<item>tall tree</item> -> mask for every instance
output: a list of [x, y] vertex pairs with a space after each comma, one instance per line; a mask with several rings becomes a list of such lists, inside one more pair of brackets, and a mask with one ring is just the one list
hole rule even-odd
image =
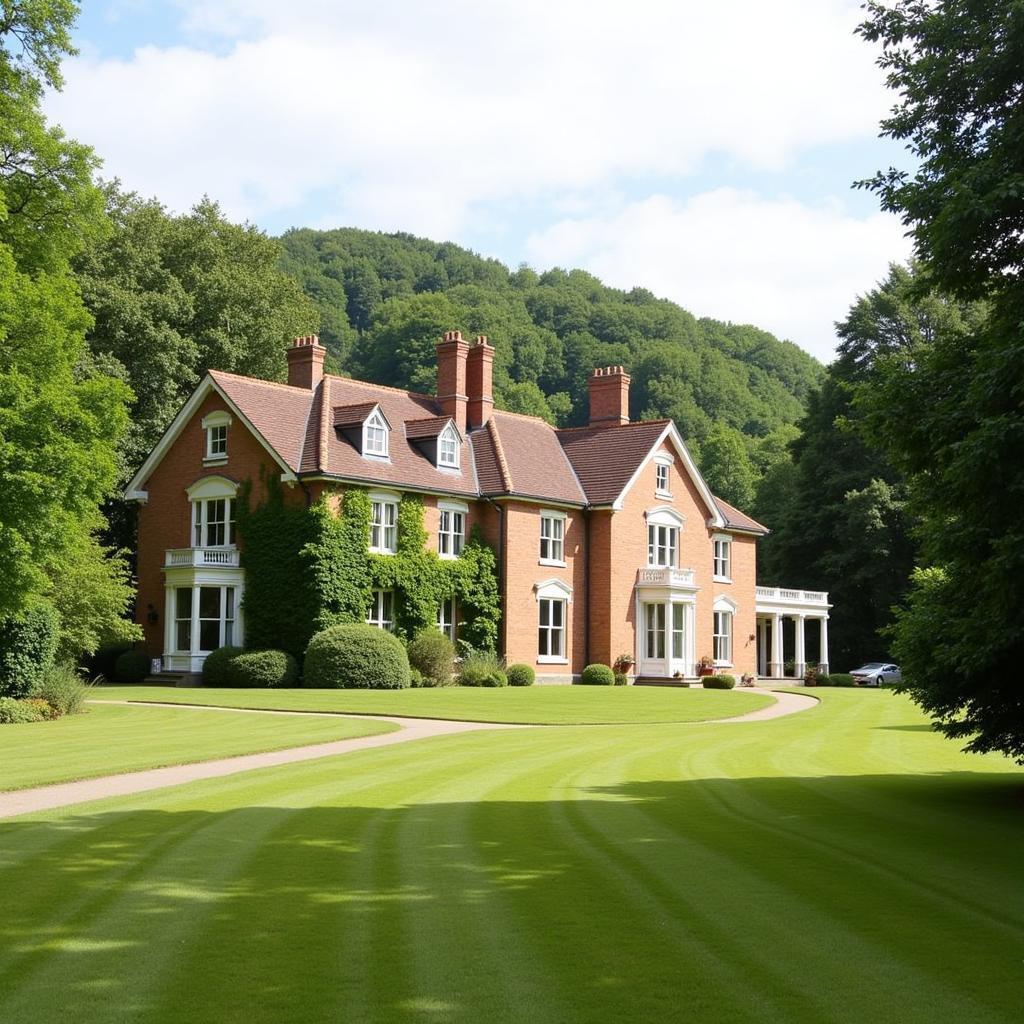
[[879, 194], [883, 207], [899, 213], [912, 233], [928, 286], [937, 287], [960, 300], [983, 300], [991, 310], [986, 321], [884, 357], [874, 386], [857, 394], [870, 434], [909, 482], [913, 510], [920, 518], [921, 564], [893, 630], [893, 653], [903, 662], [905, 687], [949, 737], [967, 739], [970, 751], [1002, 750], [1024, 763], [1024, 691], [1018, 678], [1024, 652], [1024, 459], [1024, 113], [1024, 2], [991, 0], [902, 0], [893, 4], [870, 3], [860, 34], [883, 45], [879, 61], [900, 98], [882, 133], [907, 142], [920, 163], [914, 175], [890, 168], [865, 184]]
[[[101, 192], [91, 183], [96, 160], [89, 149], [65, 138], [59, 128], [47, 125], [38, 106], [43, 86], [60, 86], [59, 58], [70, 52], [69, 29], [78, 8], [61, 0], [5, 0], [0, 6], [0, 618], [22, 608], [33, 596], [50, 594], [65, 606], [65, 652], [81, 654], [80, 639], [90, 646], [122, 612], [130, 593], [122, 561], [96, 543], [97, 507], [113, 485], [117, 470], [115, 447], [125, 425], [129, 388], [83, 359], [89, 318], [68, 264], [72, 257], [107, 231]], [[97, 580], [111, 601], [88, 610], [89, 633], [78, 631], [84, 620], [61, 596], [70, 578]], [[57, 571], [64, 561], [69, 571]]]

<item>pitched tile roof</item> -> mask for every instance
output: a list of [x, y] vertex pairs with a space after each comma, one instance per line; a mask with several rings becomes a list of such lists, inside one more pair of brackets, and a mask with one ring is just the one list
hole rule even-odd
[[412, 440], [424, 440], [438, 437], [447, 424], [451, 421], [451, 417], [444, 415], [409, 421], [404, 424], [406, 437]]
[[616, 500], [668, 425], [671, 420], [652, 420], [618, 425], [557, 430], [557, 436], [573, 467], [590, 503], [596, 505], [608, 504]]
[[715, 500], [726, 523], [726, 527], [746, 531], [763, 534], [770, 533], [769, 529], [716, 495]]
[[333, 426], [338, 427], [354, 426], [363, 423], [372, 411], [376, 408], [378, 403], [374, 401], [345, 405], [334, 405], [332, 409], [332, 416]]
[[503, 493], [582, 505], [586, 504], [587, 498], [554, 429], [548, 423], [538, 418], [495, 410], [485, 428], [490, 440], [480, 447], [483, 460], [491, 459], [493, 464], [486, 467], [477, 467], [482, 479], [487, 479], [493, 489], [483, 493]]
[[307, 426], [314, 395], [309, 390], [218, 371], [210, 370], [210, 377], [289, 467], [294, 471], [299, 472], [306, 439]]

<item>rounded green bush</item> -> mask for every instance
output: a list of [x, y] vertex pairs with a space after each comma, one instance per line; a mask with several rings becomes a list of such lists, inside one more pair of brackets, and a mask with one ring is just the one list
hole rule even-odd
[[24, 609], [16, 613], [0, 617], [0, 695], [18, 698], [29, 695], [40, 682], [44, 671], [53, 661], [57, 646], [60, 615], [48, 601], [34, 600]]
[[451, 683], [454, 672], [455, 649], [450, 639], [436, 628], [426, 627], [408, 645], [408, 656], [411, 667], [417, 669], [422, 677], [423, 685], [432, 686], [446, 686]]
[[393, 634], [365, 624], [343, 624], [330, 627], [314, 635], [306, 649], [303, 685], [310, 688], [347, 688], [392, 689], [410, 687], [410, 666], [404, 646]]
[[203, 663], [202, 674], [203, 685], [209, 687], [228, 687], [227, 676], [228, 666], [233, 659], [243, 653], [243, 648], [229, 645], [216, 649], [207, 656]]
[[628, 685], [628, 674], [621, 672], [614, 672], [614, 686], [624, 686]]
[[410, 666], [410, 684], [412, 688], [421, 688], [426, 685], [422, 673], [417, 668]]
[[236, 655], [227, 662], [226, 671], [226, 686], [238, 688], [282, 688], [295, 686], [298, 680], [298, 666], [296, 661], [291, 655], [279, 650], [270, 650], [249, 651]]
[[833, 673], [829, 675], [829, 685], [839, 687], [852, 687], [856, 685], [852, 675], [845, 673]]
[[150, 659], [146, 651], [128, 650], [118, 656], [115, 662], [115, 678], [118, 683], [139, 683], [149, 675], [151, 664]]
[[612, 669], [607, 665], [595, 663], [586, 666], [583, 671], [580, 678], [580, 684], [585, 685], [594, 685], [611, 686], [615, 684], [615, 675]]
[[727, 674], [718, 674], [704, 677], [703, 678], [703, 687], [709, 689], [730, 689], [734, 688], [736, 684], [736, 680], [734, 676]]
[[520, 663], [510, 665], [506, 671], [507, 680], [509, 686], [520, 687], [533, 685], [535, 681], [535, 671], [531, 666]]
[[42, 721], [47, 717], [38, 705], [42, 702], [5, 697], [0, 697], [0, 724], [24, 724]]
[[508, 681], [506, 673], [500, 669], [495, 669], [484, 675], [480, 685], [493, 688], [504, 687], [508, 685]]

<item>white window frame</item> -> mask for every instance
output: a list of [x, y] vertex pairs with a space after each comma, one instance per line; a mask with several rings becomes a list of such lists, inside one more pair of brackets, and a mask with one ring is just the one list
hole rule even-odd
[[209, 414], [203, 418], [202, 425], [205, 431], [205, 445], [204, 464], [222, 465], [226, 463], [228, 458], [227, 435], [227, 428], [232, 424], [232, 417], [225, 411], [219, 410]]
[[731, 571], [731, 557], [732, 537], [727, 534], [714, 534], [713, 539], [713, 579], [718, 582], [732, 582]]
[[445, 635], [454, 643], [456, 639], [457, 625], [457, 604], [455, 596], [441, 599], [438, 609], [437, 624], [439, 631]]
[[656, 467], [656, 481], [655, 496], [661, 498], [672, 499], [671, 486], [671, 467], [675, 460], [670, 454], [662, 452], [655, 456], [653, 460]]
[[460, 469], [460, 454], [461, 446], [459, 434], [453, 423], [449, 423], [439, 434], [437, 442], [437, 464], [439, 468]]
[[443, 559], [454, 559], [460, 556], [465, 545], [466, 535], [466, 526], [468, 514], [468, 506], [460, 503], [444, 502], [438, 502], [438, 554]]
[[733, 660], [734, 627], [737, 604], [729, 598], [722, 595], [715, 600], [713, 609], [712, 657], [716, 667], [732, 667]]
[[[565, 511], [541, 509], [540, 516], [538, 558], [539, 564], [563, 567], [567, 564], [564, 557], [565, 551], [565, 529], [567, 517]], [[544, 555], [546, 543], [548, 554]]]
[[389, 442], [390, 426], [379, 408], [375, 408], [363, 422], [362, 437], [362, 455], [369, 458], [389, 459]]
[[683, 516], [671, 508], [657, 508], [648, 511], [645, 515], [647, 527], [647, 566], [653, 568], [678, 568], [680, 556], [680, 542], [684, 520]]
[[[222, 583], [201, 580], [188, 583], [174, 585], [172, 593], [172, 609], [174, 618], [171, 630], [171, 654], [204, 656], [221, 647], [239, 643], [240, 636], [239, 621], [239, 606], [241, 589], [234, 581]], [[202, 590], [218, 590], [218, 607], [216, 617], [202, 616]], [[217, 622], [218, 643], [213, 647], [203, 647], [201, 641], [204, 622]], [[188, 645], [184, 646], [179, 642], [180, 630], [184, 624], [187, 628]], [[188, 594], [188, 607], [182, 615], [181, 596]]]
[[381, 554], [397, 554], [398, 513], [399, 497], [393, 493], [370, 492], [371, 510], [369, 552]]
[[[224, 477], [212, 476], [203, 479], [189, 487], [186, 492], [192, 505], [190, 538], [192, 548], [218, 548], [233, 549], [236, 545], [236, 525], [235, 521], [237, 488], [237, 484]], [[215, 527], [224, 524], [223, 539], [220, 543], [209, 543], [211, 526]], [[211, 520], [212, 504], [224, 500], [224, 519]]]
[[[572, 599], [572, 588], [562, 580], [551, 579], [535, 585], [535, 591], [538, 608], [538, 633], [537, 664], [568, 664], [569, 607]], [[561, 620], [559, 625], [554, 625], [555, 611], [557, 606]], [[541, 653], [542, 646], [547, 648], [547, 653]]]
[[394, 626], [394, 592], [389, 590], [372, 590], [366, 621], [367, 624], [392, 633]]

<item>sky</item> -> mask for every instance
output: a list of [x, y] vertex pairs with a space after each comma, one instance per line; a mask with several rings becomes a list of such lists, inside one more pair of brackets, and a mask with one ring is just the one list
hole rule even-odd
[[64, 62], [65, 89], [47, 98], [47, 114], [103, 158], [103, 175], [180, 213], [208, 194], [234, 220], [247, 220], [274, 235], [293, 227], [399, 230], [457, 243], [510, 265], [582, 267], [616, 288], [645, 287], [701, 316], [757, 325], [829, 362], [834, 353], [836, 320], [911, 252], [902, 224], [851, 183], [889, 165], [912, 166], [901, 146], [878, 138], [878, 124], [894, 103], [872, 46], [853, 34], [861, 8], [848, 0], [585, 0], [361, 0], [85, 0], [74, 38], [80, 55]]

